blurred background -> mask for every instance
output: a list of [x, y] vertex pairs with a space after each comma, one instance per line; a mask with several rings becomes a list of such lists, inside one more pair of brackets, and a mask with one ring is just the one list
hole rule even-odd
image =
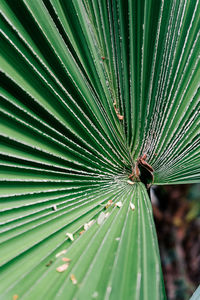
[[167, 296], [167, 300], [188, 300], [200, 283], [200, 184], [193, 184], [189, 185], [180, 185], [158, 186], [153, 186], [150, 190], [157, 233], [165, 284]]

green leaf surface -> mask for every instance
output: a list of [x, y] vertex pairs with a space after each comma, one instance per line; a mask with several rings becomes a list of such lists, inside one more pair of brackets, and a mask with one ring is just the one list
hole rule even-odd
[[200, 286], [199, 286], [194, 293], [190, 299], [191, 300], [198, 300], [200, 295]]
[[[35, 204], [39, 211], [33, 210], [25, 215], [26, 210], [22, 209], [22, 215], [15, 220], [11, 218], [16, 215], [13, 210], [7, 211], [10, 218], [4, 226], [1, 236], [1, 260], [3, 276], [1, 287], [1, 292], [3, 299], [10, 299], [14, 293], [25, 299], [42, 299], [46, 298], [51, 299], [57, 298], [62, 299], [92, 299], [96, 294], [98, 299], [122, 297], [130, 298], [134, 293], [136, 298], [149, 299], [150, 294], [154, 299], [165, 299], [162, 295], [162, 276], [160, 268], [159, 255], [150, 202], [145, 187], [139, 183], [131, 186], [122, 179], [120, 184], [115, 181], [112, 188], [107, 191], [104, 187], [97, 192], [91, 191], [70, 199], [62, 198], [62, 202], [57, 203], [57, 211], [52, 211], [50, 204], [45, 202], [46, 210]], [[57, 273], [56, 268], [63, 264], [62, 257], [68, 257], [71, 261], [67, 270], [62, 273]], [[87, 231], [80, 235], [84, 225], [91, 220], [96, 221]], [[98, 224], [98, 218], [101, 212], [107, 215], [102, 223]], [[66, 232], [73, 233], [75, 241], [71, 241], [66, 236]], [[77, 280], [77, 284], [73, 285], [69, 274], [74, 274]], [[56, 258], [56, 254], [64, 249], [68, 252]], [[112, 205], [105, 210], [105, 205], [109, 200], [113, 200]], [[135, 205], [135, 210], [131, 209], [130, 202]], [[115, 206], [118, 202], [122, 202], [122, 207]], [[48, 268], [46, 264], [52, 260], [52, 264]], [[149, 275], [151, 279], [151, 284], [149, 284]]]
[[[70, 1], [54, 0], [2, 0], [0, 4], [1, 12], [1, 53], [0, 146], [0, 231], [1, 299], [145, 299], [165, 299], [165, 294], [156, 235], [150, 200], [146, 190], [147, 184], [167, 184], [194, 183], [200, 181], [199, 105], [200, 67], [199, 1], [133, 0], [74, 0]], [[55, 269], [64, 264], [68, 264], [65, 271], [59, 272]], [[67, 250], [63, 255], [55, 256], [63, 250]], [[144, 164], [138, 159], [146, 156]], [[63, 262], [64, 257], [69, 258], [71, 262]], [[140, 174], [136, 175], [138, 166]]]

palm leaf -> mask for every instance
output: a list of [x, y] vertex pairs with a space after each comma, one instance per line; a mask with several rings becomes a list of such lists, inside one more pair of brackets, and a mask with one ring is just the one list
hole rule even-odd
[[[1, 121], [1, 169], [0, 173], [1, 197], [1, 253], [0, 258], [2, 277], [0, 291], [3, 299], [37, 299], [165, 299], [164, 289], [157, 241], [150, 202], [145, 186], [152, 182], [153, 177], [149, 169], [140, 165], [140, 181], [137, 175], [132, 182], [128, 177], [137, 166], [138, 157], [146, 155], [148, 164], [154, 168], [154, 184], [196, 183], [200, 181], [199, 138], [199, 25], [200, 1], [125, 1], [75, 0], [71, 1], [49, 0], [2, 1], [1, 3], [2, 87], [0, 106]], [[60, 272], [63, 265], [67, 269]]]
[[200, 295], [200, 287], [197, 288], [197, 289], [190, 299], [191, 300], [198, 300], [198, 299]]

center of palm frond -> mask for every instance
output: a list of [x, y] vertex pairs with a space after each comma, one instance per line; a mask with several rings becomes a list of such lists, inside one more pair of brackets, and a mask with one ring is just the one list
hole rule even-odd
[[154, 179], [154, 173], [153, 175], [154, 170], [151, 165], [146, 162], [146, 159], [147, 157], [145, 153], [143, 156], [139, 157], [135, 163], [134, 167], [132, 167], [132, 173], [127, 177], [133, 182], [140, 182], [144, 183], [147, 188], [153, 183]]

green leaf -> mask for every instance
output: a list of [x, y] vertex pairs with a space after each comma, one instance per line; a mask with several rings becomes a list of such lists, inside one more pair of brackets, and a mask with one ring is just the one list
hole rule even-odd
[[198, 300], [198, 299], [200, 295], [200, 287], [198, 287], [190, 299], [191, 300]]
[[[136, 298], [148, 299], [151, 295], [152, 299], [165, 299], [162, 295], [162, 277], [160, 267], [159, 256], [151, 206], [146, 190], [143, 185], [139, 183], [132, 186], [122, 179], [120, 183], [114, 181], [112, 188], [99, 187], [98, 192], [92, 191], [72, 197], [63, 197], [57, 206], [57, 211], [53, 211], [49, 198], [44, 209], [41, 204], [33, 203], [38, 207], [39, 211], [23, 209], [19, 218], [13, 210], [5, 210], [4, 223], [8, 223], [1, 235], [1, 256], [2, 270], [4, 274], [1, 284], [1, 291], [3, 298], [8, 299], [16, 294], [26, 299], [63, 298], [89, 299], [97, 295], [97, 298], [102, 299], [109, 297], [113, 299], [124, 297], [129, 300], [134, 294]], [[64, 273], [59, 273], [55, 270], [63, 264], [62, 257], [66, 257], [71, 260], [68, 268]], [[92, 220], [96, 220], [89, 229], [80, 235], [84, 225]], [[97, 219], [101, 212], [109, 215], [99, 225]], [[70, 278], [71, 273], [76, 277], [78, 283], [74, 286]], [[67, 232], [73, 233], [74, 242], [65, 236]], [[66, 248], [67, 252], [57, 257], [55, 256]], [[105, 210], [106, 203], [112, 199], [111, 205]], [[131, 210], [130, 203], [135, 204], [135, 209]], [[118, 201], [122, 203], [122, 207], [117, 206]], [[7, 218], [13, 218], [12, 222]], [[54, 199], [53, 203], [58, 203]], [[49, 262], [53, 262], [48, 266]]]
[[[199, 54], [199, 21], [200, 5], [198, 1], [81, 0], [64, 1], [58, 0], [1, 0], [1, 79], [2, 85], [0, 107], [0, 187], [1, 235], [0, 260], [2, 276], [0, 291], [2, 299], [88, 299], [166, 299], [156, 235], [150, 201], [145, 188], [150, 184], [165, 184], [192, 183], [200, 181], [199, 106], [200, 67]], [[65, 270], [58, 272], [63, 264]]]

